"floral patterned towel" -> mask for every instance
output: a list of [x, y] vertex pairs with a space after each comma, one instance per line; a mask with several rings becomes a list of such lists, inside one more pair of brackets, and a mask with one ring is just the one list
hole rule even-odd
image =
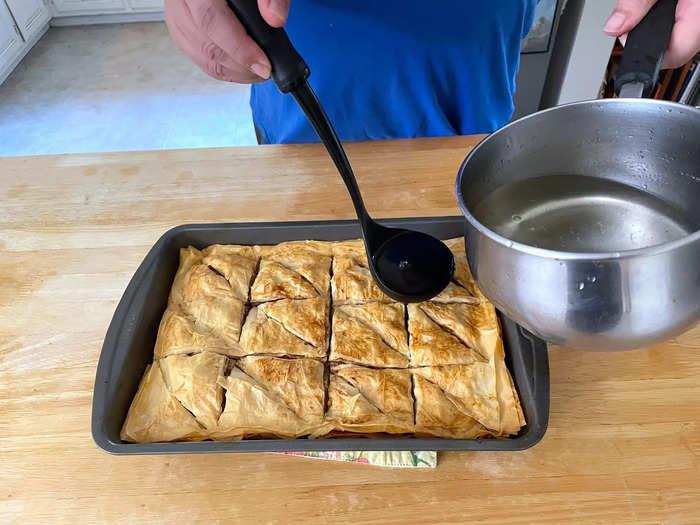
[[319, 459], [350, 462], [369, 464], [377, 466], [407, 468], [435, 468], [437, 464], [437, 451], [336, 451], [318, 452], [314, 451], [304, 452], [291, 452], [280, 452], [284, 454]]

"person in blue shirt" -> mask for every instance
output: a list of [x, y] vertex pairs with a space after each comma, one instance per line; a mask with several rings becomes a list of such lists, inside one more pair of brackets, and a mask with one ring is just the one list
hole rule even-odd
[[[530, 30], [537, 0], [432, 0], [424, 3], [401, 0], [294, 0], [290, 10], [289, 0], [258, 0], [259, 11], [270, 26], [285, 27], [290, 39], [311, 69], [310, 81], [342, 141], [438, 136], [492, 132], [506, 123], [512, 115], [515, 78], [519, 64], [520, 42]], [[241, 83], [253, 83], [250, 99], [254, 123], [262, 143], [297, 143], [319, 141], [315, 133], [292, 97], [280, 93], [273, 82], [264, 82], [270, 75], [270, 63], [223, 0], [166, 0], [166, 21], [174, 41], [203, 71], [217, 79]], [[700, 51], [700, 1], [679, 0], [671, 41], [665, 57], [665, 67], [678, 67]], [[624, 35], [642, 19], [655, 0], [619, 0], [604, 29], [610, 36]]]

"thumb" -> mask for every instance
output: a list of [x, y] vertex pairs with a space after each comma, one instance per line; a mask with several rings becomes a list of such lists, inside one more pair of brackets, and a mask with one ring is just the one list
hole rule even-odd
[[604, 27], [604, 32], [611, 36], [618, 36], [628, 32], [638, 24], [656, 2], [658, 0], [619, 0]]
[[269, 24], [274, 27], [282, 27], [286, 22], [289, 9], [290, 0], [258, 0], [258, 6], [263, 19]]

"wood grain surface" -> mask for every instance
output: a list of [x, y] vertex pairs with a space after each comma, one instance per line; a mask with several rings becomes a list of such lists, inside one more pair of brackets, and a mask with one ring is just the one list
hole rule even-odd
[[[665, 344], [644, 350], [620, 353], [592, 353], [551, 347], [551, 414], [548, 432], [539, 445], [522, 452], [440, 453], [436, 470], [396, 470], [267, 454], [115, 457], [98, 450], [90, 435], [91, 399], [95, 370], [104, 334], [120, 296], [148, 249], [166, 229], [185, 222], [274, 221], [353, 218], [351, 203], [327, 155], [318, 144], [221, 149], [75, 155], [0, 159], [0, 522], [34, 523], [155, 522], [179, 523], [206, 522], [262, 523], [323, 522], [383, 523], [406, 522], [574, 522], [700, 523], [700, 326]], [[349, 144], [348, 150], [370, 209], [377, 217], [458, 215], [453, 184], [460, 163], [479, 136]]]

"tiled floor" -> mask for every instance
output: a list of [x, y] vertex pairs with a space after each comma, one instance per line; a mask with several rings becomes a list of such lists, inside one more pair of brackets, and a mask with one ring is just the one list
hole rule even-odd
[[256, 143], [248, 102], [249, 87], [216, 81], [203, 74], [171, 42], [164, 23], [136, 23], [128, 24], [51, 28], [0, 88], [0, 156], [109, 151], [117, 151], [247, 145]]

